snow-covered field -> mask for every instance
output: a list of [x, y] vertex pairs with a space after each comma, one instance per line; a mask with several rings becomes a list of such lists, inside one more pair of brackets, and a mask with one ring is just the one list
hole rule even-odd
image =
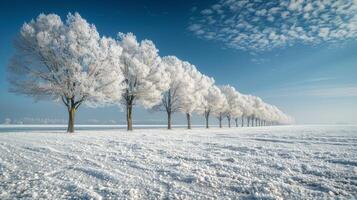
[[160, 129], [143, 129], [128, 133], [124, 130], [82, 131], [72, 134], [68, 134], [56, 131], [48, 132], [24, 132], [0, 133], [0, 199], [28, 198], [39, 199], [160, 199], [244, 199], [248, 198], [271, 199], [302, 199], [357, 198], [357, 126], [279, 126], [275, 127], [265, 127], [220, 129], [214, 128], [207, 130], [202, 128], [190, 130], [178, 129], [171, 131]]

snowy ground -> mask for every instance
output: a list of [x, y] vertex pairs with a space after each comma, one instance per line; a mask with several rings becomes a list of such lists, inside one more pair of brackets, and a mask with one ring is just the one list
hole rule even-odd
[[280, 127], [213, 129], [207, 130], [201, 128], [188, 131], [183, 129], [168, 131], [163, 129], [139, 130], [128, 133], [124, 130], [96, 131], [81, 131], [72, 135], [59, 132], [34, 132], [0, 133], [0, 199], [28, 198], [65, 199], [205, 199], [249, 199], [253, 198], [266, 199], [315, 199], [338, 198], [357, 198], [357, 126], [286, 126]]

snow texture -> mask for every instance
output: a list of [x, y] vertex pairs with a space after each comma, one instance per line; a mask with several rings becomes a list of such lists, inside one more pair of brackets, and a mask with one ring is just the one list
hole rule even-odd
[[100, 131], [80, 131], [74, 134], [55, 132], [32, 132], [0, 133], [0, 199], [13, 199], [18, 198], [35, 199], [205, 199], [316, 199], [357, 198], [357, 126], [278, 126], [274, 127], [229, 128], [195, 129], [191, 130], [179, 129], [170, 131], [157, 129], [137, 130], [130, 132], [122, 130]]

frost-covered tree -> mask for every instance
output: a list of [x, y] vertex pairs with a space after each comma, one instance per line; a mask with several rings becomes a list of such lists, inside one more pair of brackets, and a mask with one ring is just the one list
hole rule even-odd
[[208, 80], [207, 82], [207, 77], [200, 73], [196, 68], [196, 67], [188, 62], [183, 62], [183, 67], [185, 71], [185, 85], [183, 89], [179, 91], [180, 101], [181, 106], [180, 111], [186, 114], [187, 122], [187, 128], [191, 130], [191, 117], [193, 112], [196, 111], [201, 110], [204, 100], [204, 96], [208, 90], [208, 89], [210, 85]]
[[161, 59], [158, 54], [158, 50], [155, 46], [153, 42], [149, 40], [145, 40], [138, 42], [134, 34], [130, 33], [124, 34], [119, 32], [119, 43], [123, 50], [123, 51], [120, 57], [122, 64], [120, 68], [124, 77], [123, 83], [124, 87], [122, 94], [121, 104], [125, 106], [126, 110], [127, 126], [127, 130], [132, 130], [132, 111], [133, 107], [137, 102], [146, 108], [150, 108], [159, 103], [161, 99], [163, 91], [167, 90], [169, 83], [168, 77], [161, 63]]
[[270, 124], [275, 125], [282, 124], [286, 124], [293, 123], [294, 120], [289, 116], [283, 113], [280, 109], [273, 105], [271, 106], [271, 110], [272, 116], [271, 114]]
[[265, 110], [264, 108], [265, 112], [263, 118], [263, 125], [267, 125], [266, 122], [268, 122], [272, 119], [274, 114], [273, 111], [272, 105], [268, 104], [263, 105], [265, 106]]
[[243, 116], [247, 117], [246, 118], [246, 123], [248, 127], [252, 124], [249, 123], [251, 123], [251, 119], [253, 118], [254, 111], [253, 102], [253, 98], [255, 98], [251, 95], [244, 95], [243, 98], [245, 99], [245, 103], [246, 103], [243, 110]]
[[154, 110], [159, 111], [165, 111], [167, 114], [167, 129], [171, 129], [172, 114], [181, 111], [181, 98], [184, 93], [187, 83], [192, 79], [187, 80], [185, 79], [189, 76], [185, 76], [185, 70], [183, 67], [183, 62], [174, 56], [167, 56], [163, 58], [161, 64], [164, 68], [165, 71], [168, 76], [169, 86], [166, 91], [164, 91], [162, 96], [161, 103], [153, 107]]
[[122, 50], [114, 41], [108, 38], [101, 38], [94, 25], [90, 24], [78, 14], [67, 14], [67, 19], [64, 23], [59, 16], [54, 14], [41, 14], [34, 20], [23, 25], [19, 35], [15, 42], [16, 51], [9, 65], [9, 80], [11, 84], [10, 91], [27, 95], [37, 99], [48, 98], [63, 102], [67, 108], [69, 116], [67, 132], [74, 132], [74, 119], [76, 110], [84, 103], [91, 106], [108, 103], [113, 99], [120, 98], [117, 91], [121, 91], [121, 83], [122, 77], [121, 72], [112, 67], [112, 63], [119, 63], [119, 58], [115, 55], [120, 55]]
[[220, 87], [215, 86], [217, 102], [216, 106], [215, 104], [211, 112], [213, 116], [217, 118], [219, 122], [219, 127], [222, 128], [222, 121], [225, 115], [225, 111], [226, 111], [228, 107], [228, 103], [226, 97], [221, 90]]
[[222, 124], [223, 119], [225, 115], [225, 112], [224, 112], [227, 106], [228, 106], [227, 101], [225, 101], [225, 103], [222, 107], [222, 109], [215, 112], [215, 116], [216, 116], [219, 122], [219, 127], [221, 128], [223, 127]]
[[[237, 91], [238, 94], [236, 95], [238, 96], [237, 99], [239, 106], [239, 108], [241, 112], [239, 117], [241, 117], [241, 125], [243, 128], [244, 124], [244, 118], [247, 118], [246, 123], [248, 127], [248, 120], [252, 114], [253, 110], [250, 100], [251, 99], [251, 95], [246, 95], [242, 94]], [[234, 119], [237, 120], [237, 119], [238, 118]]]
[[264, 124], [267, 119], [271, 118], [270, 112], [269, 109], [269, 104], [268, 104], [264, 102], [263, 102], [260, 108], [259, 107], [260, 113], [260, 124], [258, 125], [263, 126], [264, 126]]
[[252, 99], [253, 112], [251, 116], [251, 122], [252, 126], [257, 126], [256, 121], [257, 123], [257, 118], [259, 114], [259, 110], [258, 109], [261, 103], [261, 99], [255, 96], [252, 96], [252, 97], [251, 101]]
[[236, 99], [238, 106], [238, 110], [240, 111], [236, 111], [234, 115], [235, 123], [236, 123], [236, 127], [238, 127], [238, 121], [240, 117], [242, 120], [242, 127], [243, 125], [244, 112], [246, 111], [245, 106], [247, 106], [245, 100], [244, 95], [237, 91], [236, 98]]
[[208, 89], [208, 93], [204, 96], [203, 110], [202, 110], [205, 117], [206, 123], [206, 128], [209, 128], [209, 118], [211, 114], [215, 115], [217, 113], [221, 112], [224, 108], [227, 103], [225, 96], [224, 96], [218, 86], [213, 85]]
[[268, 113], [267, 110], [267, 103], [263, 102], [262, 102], [261, 106], [257, 109], [259, 109], [259, 124], [257, 125], [262, 126], [263, 126], [263, 122], [265, 118], [266, 119]]
[[235, 88], [229, 85], [226, 85], [220, 88], [222, 92], [225, 96], [227, 100], [228, 106], [227, 106], [225, 111], [224, 112], [226, 117], [228, 121], [228, 127], [231, 127], [231, 119], [233, 119], [242, 115], [242, 112], [240, 108], [240, 103], [239, 99], [240, 97], [238, 93]]

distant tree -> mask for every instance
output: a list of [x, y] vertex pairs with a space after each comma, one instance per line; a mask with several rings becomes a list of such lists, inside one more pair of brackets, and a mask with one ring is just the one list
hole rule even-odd
[[[50, 98], [57, 101], [61, 100], [66, 105], [69, 116], [67, 132], [74, 132], [74, 121], [75, 113], [81, 104], [86, 103], [87, 105], [94, 106], [109, 103], [111, 99], [114, 99], [115, 91], [121, 90], [121, 84], [122, 76], [119, 71], [111, 67], [113, 63], [119, 62], [118, 55], [120, 55], [122, 50], [113, 40], [100, 37], [94, 25], [88, 24], [86, 20], [77, 14], [68, 14], [66, 22], [62, 22], [59, 16], [54, 14], [46, 15], [42, 14], [37, 17], [37, 19], [23, 25], [19, 36], [15, 42], [16, 51], [10, 63], [8, 70], [9, 71], [10, 91], [27, 95], [36, 98], [34, 99]], [[120, 95], [115, 97], [120, 98]]]
[[12, 120], [9, 118], [5, 118], [4, 123], [2, 123], [6, 125], [11, 124]]
[[122, 93], [122, 97], [120, 103], [126, 107], [127, 130], [133, 130], [132, 123], [132, 111], [133, 107], [137, 102], [146, 108], [150, 108], [159, 103], [163, 93], [169, 86], [169, 79], [161, 64], [161, 59], [158, 54], [158, 50], [152, 41], [148, 40], [144, 40], [139, 43], [133, 33], [122, 34], [124, 33], [119, 33], [119, 43], [123, 50], [122, 54], [120, 58], [123, 65], [119, 65], [124, 78], [123, 82], [124, 89]]

